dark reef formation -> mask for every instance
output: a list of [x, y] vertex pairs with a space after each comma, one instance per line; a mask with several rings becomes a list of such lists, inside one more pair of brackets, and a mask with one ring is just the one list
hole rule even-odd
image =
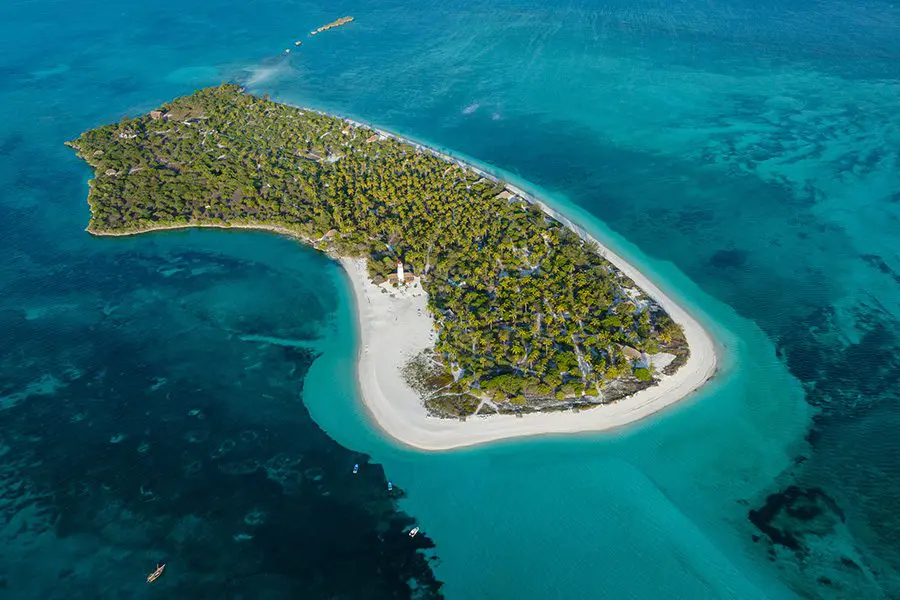
[[799, 538], [808, 533], [823, 533], [833, 529], [834, 519], [844, 522], [844, 514], [833, 500], [819, 488], [803, 489], [797, 486], [790, 486], [783, 491], [769, 495], [761, 508], [749, 511], [749, 520], [774, 543], [799, 552], [804, 550]]
[[[403, 490], [388, 491], [383, 467], [333, 442], [311, 419], [302, 400], [302, 382], [315, 357], [315, 332], [330, 315], [314, 296], [303, 297], [302, 307], [272, 304], [305, 294], [301, 280], [262, 274], [260, 265], [213, 254], [187, 251], [161, 257], [152, 250], [86, 257], [54, 276], [44, 305], [31, 314], [15, 311], [0, 312], [0, 328], [18, 341], [15, 353], [3, 353], [0, 367], [0, 593], [17, 599], [63, 600], [134, 597], [158, 562], [168, 565], [151, 591], [179, 599], [441, 598], [440, 584], [431, 571], [433, 543], [424, 532], [412, 539], [406, 533], [415, 521], [396, 507]], [[309, 340], [311, 348], [241, 340], [249, 335]], [[259, 286], [275, 287], [242, 297], [241, 291]], [[82, 283], [89, 273], [94, 286], [88, 290]], [[58, 305], [55, 294], [71, 303]]]

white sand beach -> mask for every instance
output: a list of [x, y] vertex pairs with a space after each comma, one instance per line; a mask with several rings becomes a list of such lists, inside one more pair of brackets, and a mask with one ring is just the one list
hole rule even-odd
[[[437, 451], [474, 445], [502, 439], [536, 435], [599, 431], [620, 427], [647, 417], [677, 402], [699, 388], [716, 373], [717, 359], [713, 340], [695, 319], [640, 272], [566, 217], [518, 187], [506, 183], [506, 191], [541, 207], [544, 212], [569, 227], [584, 239], [597, 244], [603, 256], [660, 305], [676, 323], [682, 324], [691, 353], [688, 361], [673, 376], [663, 376], [657, 385], [608, 405], [601, 405], [588, 410], [514, 415], [474, 415], [463, 421], [433, 417], [428, 414], [419, 396], [404, 380], [401, 370], [410, 358], [433, 346], [436, 336], [433, 321], [427, 312], [427, 297], [420, 284], [400, 292], [390, 292], [371, 283], [364, 260], [340, 259], [352, 282], [358, 313], [360, 336], [358, 379], [364, 404], [382, 430], [403, 444], [424, 450]], [[311, 241], [276, 224], [232, 224], [187, 223], [145, 228], [138, 231], [116, 232], [88, 231], [97, 236], [128, 236], [150, 231], [199, 227], [264, 230], [296, 238], [309, 245]], [[475, 165], [405, 137], [350, 119], [344, 119], [349, 125], [373, 131], [383, 138], [392, 138], [495, 181], [499, 178]], [[313, 109], [300, 107], [304, 110], [326, 114]]]
[[[427, 298], [420, 285], [402, 292], [387, 293], [368, 278], [365, 260], [342, 259], [341, 262], [351, 279], [358, 310], [360, 333], [358, 376], [363, 402], [377, 424], [389, 435], [402, 443], [419, 449], [433, 451], [452, 449], [513, 437], [607, 430], [638, 421], [679, 401], [700, 387], [715, 374], [717, 361], [713, 340], [695, 319], [637, 270], [600, 244], [605, 257], [666, 310], [673, 320], [682, 325], [691, 350], [690, 359], [673, 376], [663, 376], [659, 384], [614, 403], [578, 412], [533, 413], [521, 416], [503, 415], [470, 416], [465, 422], [429, 416], [419, 396], [403, 379], [401, 369], [412, 356], [433, 345], [436, 335], [426, 306]], [[544, 210], [588, 238], [597, 241], [542, 204]], [[509, 187], [511, 191], [527, 197], [522, 191]]]
[[[409, 358], [432, 345], [434, 338], [433, 323], [426, 310], [427, 298], [424, 294], [399, 298], [385, 294], [368, 279], [364, 261], [341, 261], [351, 278], [359, 311], [361, 344], [358, 374], [363, 401], [379, 426], [398, 441], [423, 450], [445, 450], [509, 438], [535, 435], [598, 431], [616, 428], [645, 418], [685, 398], [713, 377], [718, 366], [714, 340], [694, 318], [639, 271], [572, 221], [537, 198], [514, 185], [506, 184], [506, 189], [512, 194], [540, 206], [544, 212], [566, 225], [584, 239], [597, 244], [603, 256], [660, 305], [676, 323], [682, 325], [691, 353], [688, 361], [673, 376], [663, 376], [657, 385], [611, 404], [598, 406], [589, 410], [530, 414], [519, 417], [510, 415], [473, 416], [464, 421], [429, 416], [416, 392], [409, 387], [399, 372]], [[489, 179], [498, 180], [497, 176], [474, 164], [398, 134], [350, 119], [344, 119], [349, 125], [373, 130], [384, 138], [394, 138]]]

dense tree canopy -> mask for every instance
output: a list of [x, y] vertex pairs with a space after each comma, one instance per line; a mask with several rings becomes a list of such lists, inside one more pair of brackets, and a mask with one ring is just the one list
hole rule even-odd
[[682, 331], [660, 308], [580, 237], [524, 200], [510, 195], [500, 182], [411, 145], [338, 118], [279, 104], [243, 93], [236, 85], [223, 85], [180, 98], [147, 115], [88, 131], [71, 144], [96, 171], [89, 195], [92, 216], [89, 229], [96, 234], [134, 232], [169, 226], [215, 224], [267, 225], [287, 230], [334, 254], [369, 257], [370, 273], [376, 280], [390, 273], [398, 259], [421, 276], [438, 334], [434, 357], [444, 376], [432, 379], [444, 398], [487, 399], [500, 406], [521, 406], [578, 399], [593, 402], [611, 399], [608, 391], [629, 382], [632, 389], [652, 384], [653, 373], [635, 362], [634, 350], [652, 353], [665, 350], [677, 356], [673, 369], [684, 362], [688, 353]]

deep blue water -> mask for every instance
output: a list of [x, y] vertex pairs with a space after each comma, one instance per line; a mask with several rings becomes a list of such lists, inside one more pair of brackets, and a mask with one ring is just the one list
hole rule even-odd
[[[40, 0], [0, 5], [0, 244], [0, 595], [11, 598], [134, 598], [164, 592], [185, 598], [410, 597], [410, 581], [442, 580], [448, 598], [898, 597], [900, 558], [898, 405], [900, 285], [900, 9], [888, 2], [489, 2], [291, 2], [69, 3]], [[85, 234], [87, 170], [62, 143], [87, 128], [148, 110], [169, 98], [230, 79], [288, 101], [355, 116], [473, 157], [530, 182], [685, 299], [723, 343], [724, 367], [718, 382], [686, 405], [621, 434], [515, 442], [438, 457], [396, 448], [366, 421], [354, 393], [352, 311], [341, 272], [326, 259], [273, 236], [225, 232], [171, 233], [124, 240], [96, 240]], [[357, 17], [352, 25], [307, 40], [310, 29], [345, 13]], [[426, 531], [427, 558], [401, 531], [415, 521]], [[152, 588], [142, 579], [159, 559], [171, 570]], [[396, 505], [383, 487], [389, 476], [408, 494]], [[297, 38], [307, 41], [287, 58], [281, 54]], [[348, 474], [354, 461], [365, 464], [362, 478]]]

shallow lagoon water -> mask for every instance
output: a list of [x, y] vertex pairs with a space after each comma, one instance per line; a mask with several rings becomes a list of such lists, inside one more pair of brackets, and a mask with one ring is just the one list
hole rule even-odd
[[[898, 135], [897, 9], [886, 2], [649, 3], [347, 3], [329, 7], [281, 2], [157, 5], [41, 2], [9, 2], [0, 7], [4, 52], [0, 56], [0, 161], [2, 366], [0, 453], [4, 470], [0, 595], [15, 598], [150, 595], [142, 578], [159, 558], [173, 561], [165, 584], [192, 598], [219, 587], [183, 588], [196, 572], [227, 586], [226, 561], [197, 564], [166, 556], [134, 526], [126, 537], [99, 524], [109, 514], [70, 510], [82, 531], [63, 537], [16, 486], [23, 478], [53, 488], [51, 463], [22, 450], [71, 455], [74, 481], [143, 475], [119, 467], [90, 479], [92, 469], [124, 460], [118, 453], [148, 428], [188, 465], [190, 452], [254, 418], [275, 423], [294, 414], [296, 431], [313, 432], [297, 404], [302, 398], [316, 423], [347, 452], [310, 432], [303, 437], [335, 452], [334, 470], [364, 451], [386, 471], [367, 482], [374, 494], [389, 477], [408, 493], [398, 507], [435, 542], [433, 567], [448, 597], [791, 597], [889, 597], [897, 595], [898, 527], [893, 510], [898, 450], [890, 423], [895, 422], [898, 331]], [[96, 240], [84, 233], [87, 171], [61, 143], [86, 128], [144, 111], [176, 95], [233, 78], [279, 99], [354, 116], [483, 160], [544, 188], [544, 193], [695, 308], [725, 348], [723, 374], [701, 394], [649, 421], [612, 435], [520, 440], [444, 455], [422, 455], [396, 446], [369, 423], [354, 391], [353, 317], [347, 283], [336, 266], [284, 239], [232, 232], [173, 233], [126, 240]], [[771, 545], [747, 516], [790, 485], [822, 489], [837, 505], [812, 521], [781, 523], [801, 536], [801, 551]], [[354, 520], [359, 539], [292, 535], [288, 553], [303, 547], [287, 587], [315, 582], [314, 558], [331, 564], [351, 550], [366, 553], [365, 531], [380, 525]], [[194, 428], [187, 410], [169, 424], [167, 404], [153, 405], [159, 376], [228, 413], [215, 428]], [[357, 17], [353, 25], [318, 36], [285, 59], [282, 49], [339, 13]], [[87, 385], [110, 365], [120, 367], [117, 392]], [[12, 444], [8, 438], [56, 415], [67, 421]], [[170, 495], [187, 493], [186, 474], [171, 468]], [[267, 578], [251, 589], [277, 595], [286, 581]], [[308, 341], [309, 348], [281, 345], [278, 340]], [[358, 588], [375, 590], [360, 571]]]
[[[703, 295], [683, 277], [668, 269], [667, 283], [680, 282], [677, 295], [698, 309], [697, 298], [705, 299], [706, 322], [724, 347], [721, 373], [705, 390], [660, 415], [618, 432], [510, 440], [479, 448], [430, 455], [403, 448], [377, 431], [357, 398], [352, 378], [356, 351], [349, 333], [336, 336], [337, 347], [328, 349], [311, 369], [305, 386], [312, 417], [339, 441], [377, 456], [395, 480], [408, 481], [409, 497], [402, 503], [440, 540], [441, 562], [436, 571], [450, 597], [569, 597], [574, 592], [621, 597], [792, 597], [741, 545], [752, 533], [746, 518], [748, 499], [758, 494], [760, 482], [769, 481], [790, 466], [802, 442], [811, 413], [800, 388], [774, 354], [774, 349], [758, 329]], [[354, 303], [340, 270], [334, 268], [343, 305]], [[352, 311], [338, 310], [350, 318], [337, 326], [348, 333], [354, 326]], [[501, 556], [512, 563], [504, 570], [496, 563]], [[582, 219], [596, 235], [603, 230]], [[546, 574], [539, 579], [521, 575], [534, 572]], [[656, 273], [654, 266], [641, 263], [645, 270]], [[651, 573], [644, 568], [649, 562], [657, 566]], [[723, 322], [735, 328], [739, 336], [725, 328]]]

